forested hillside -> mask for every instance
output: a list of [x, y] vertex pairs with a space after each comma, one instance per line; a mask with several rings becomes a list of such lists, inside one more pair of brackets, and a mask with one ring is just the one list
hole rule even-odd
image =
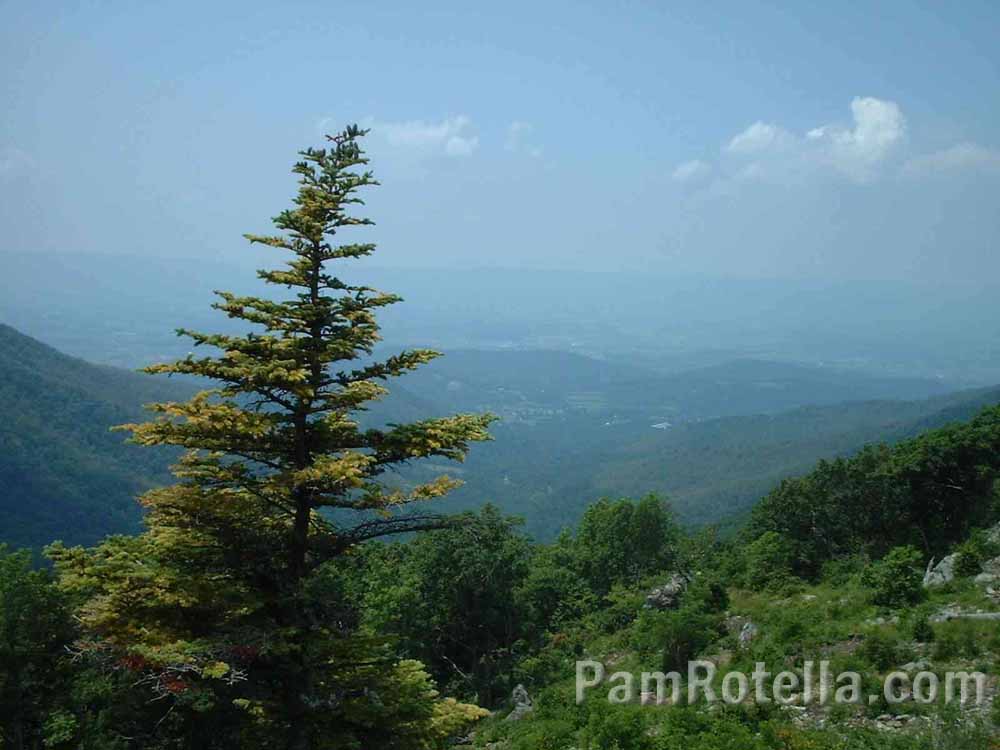
[[983, 389], [915, 401], [872, 401], [800, 408], [776, 414], [697, 420], [663, 429], [616, 423], [595, 425], [588, 415], [573, 414], [527, 426], [502, 422], [495, 427], [496, 441], [476, 449], [476, 463], [461, 473], [467, 483], [448, 501], [453, 508], [467, 508], [486, 499], [527, 520], [527, 530], [541, 539], [551, 539], [561, 528], [574, 524], [588, 503], [599, 497], [637, 496], [656, 491], [670, 498], [680, 520], [685, 524], [734, 523], [785, 477], [806, 471], [819, 459], [846, 455], [873, 441], [895, 441], [972, 415], [982, 406], [1000, 401], [1000, 389]]
[[124, 434], [109, 431], [112, 426], [140, 418], [143, 404], [154, 401], [187, 398], [194, 390], [194, 386], [94, 365], [64, 355], [0, 323], [0, 538], [11, 545], [39, 547], [59, 538], [73, 544], [90, 544], [111, 533], [135, 532], [139, 527], [140, 511], [135, 497], [150, 486], [168, 481], [167, 466], [174, 454], [169, 451], [150, 451], [126, 444]]
[[[492, 717], [466, 706], [462, 717], [438, 726], [427, 745], [400, 743], [403, 748], [658, 750], [993, 750], [1000, 721], [1000, 686], [994, 674], [1000, 659], [1000, 524], [1000, 407], [987, 407], [971, 419], [920, 434], [893, 447], [875, 446], [786, 482], [761, 504], [738, 540], [725, 540], [711, 533], [687, 533], [678, 526], [668, 504], [655, 497], [592, 503], [575, 528], [548, 545], [527, 538], [519, 522], [488, 506], [451, 527], [394, 544], [370, 543], [323, 571], [316, 586], [337, 602], [337, 614], [366, 642], [389, 638], [382, 659], [410, 665], [409, 681], [373, 704], [351, 695], [342, 727], [348, 736], [383, 736], [367, 717], [414, 709], [431, 680], [448, 694], [493, 709]], [[160, 701], [144, 701], [121, 670], [75, 667], [59, 660], [58, 644], [74, 634], [66, 596], [44, 573], [30, 573], [25, 559], [0, 554], [0, 613], [36, 618], [36, 629], [18, 631], [12, 655], [35, 670], [15, 717], [57, 743], [76, 737], [110, 749], [123, 729], [158, 743], [185, 711], [226, 717], [226, 705], [207, 702], [205, 689], [178, 677], [160, 688]], [[718, 695], [724, 671], [787, 670], [803, 679], [808, 660], [827, 659], [832, 673], [857, 672], [864, 699], [852, 702], [748, 701], [724, 706], [686, 699], [686, 681], [678, 699], [633, 689], [626, 700], [607, 698], [625, 673], [685, 671], [688, 661], [701, 658], [719, 670], [709, 684]], [[940, 674], [957, 670], [985, 673], [981, 701], [890, 702], [881, 691], [888, 674]], [[92, 574], [75, 572], [84, 552], [55, 549], [65, 582], [87, 591]], [[575, 675], [582, 658], [604, 670], [578, 702]], [[931, 555], [951, 554], [937, 581], [922, 575]], [[254, 648], [241, 646], [237, 663], [260, 669], [265, 662]], [[232, 689], [218, 676], [216, 691]]]
[[[476, 508], [487, 502], [526, 519], [528, 533], [547, 540], [578, 521], [586, 506], [598, 497], [638, 496], [651, 491], [669, 496], [683, 524], [734, 523], [783, 478], [806, 470], [816, 459], [842, 456], [874, 440], [892, 441], [972, 414], [980, 406], [1000, 399], [998, 390], [985, 389], [907, 401], [902, 396], [934, 392], [943, 386], [930, 381], [883, 378], [778, 363], [742, 362], [671, 376], [657, 376], [645, 370], [566, 353], [474, 351], [454, 352], [394, 384], [387, 399], [373, 402], [360, 418], [369, 426], [408, 421], [457, 409], [488, 410], [501, 414], [494, 441], [474, 448], [474, 462], [450, 469], [466, 483], [443, 503], [454, 512]], [[137, 530], [140, 511], [134, 498], [148, 487], [169, 480], [170, 451], [141, 451], [109, 428], [140, 417], [143, 403], [188, 397], [196, 387], [183, 381], [148, 377], [68, 357], [4, 325], [0, 329], [0, 387], [3, 393], [0, 437], [7, 448], [0, 460], [5, 489], [0, 499], [0, 526], [8, 543], [39, 548], [55, 539], [88, 544], [107, 534]], [[774, 411], [809, 400], [829, 401], [852, 393], [870, 397], [895, 391], [894, 400], [837, 403]], [[440, 465], [403, 469], [402, 483], [433, 477]], [[674, 421], [655, 429], [652, 425], [668, 413]], [[720, 409], [728, 416], [707, 418]]]

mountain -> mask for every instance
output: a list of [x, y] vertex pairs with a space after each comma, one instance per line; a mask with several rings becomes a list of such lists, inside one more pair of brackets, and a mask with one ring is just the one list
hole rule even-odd
[[[981, 390], [939, 395], [950, 386], [935, 380], [890, 378], [837, 369], [742, 359], [668, 375], [639, 366], [555, 350], [457, 350], [390, 385], [391, 394], [361, 418], [371, 424], [404, 422], [461, 411], [492, 411], [501, 415], [493, 442], [475, 446], [465, 465], [432, 462], [407, 468], [401, 481], [420, 479], [447, 471], [465, 480], [465, 486], [437, 506], [441, 510], [463, 510], [491, 502], [526, 518], [529, 532], [546, 539], [579, 520], [585, 506], [599, 496], [638, 496], [654, 490], [669, 496], [685, 524], [715, 523], [744, 513], [783, 477], [803, 471], [819, 459], [851, 453], [869, 441], [894, 440], [971, 414], [977, 405], [1000, 401], [1000, 390]], [[91, 543], [107, 534], [137, 530], [141, 511], [133, 498], [147, 488], [170, 480], [171, 451], [132, 447], [110, 426], [143, 418], [142, 403], [187, 398], [197, 385], [86, 363], [0, 324], [0, 541], [37, 548], [57, 538], [69, 543]]]
[[142, 403], [185, 398], [193, 392], [193, 386], [108, 367], [94, 365], [63, 354], [0, 323], [0, 539], [15, 546], [39, 547], [59, 538], [70, 544], [90, 544], [110, 533], [132, 532], [138, 529], [140, 512], [134, 496], [151, 486], [168, 480], [169, 451], [145, 449], [125, 443], [126, 435], [110, 431], [111, 426], [142, 418]]
[[545, 412], [585, 412], [617, 421], [635, 420], [647, 427], [666, 420], [673, 423], [717, 417], [774, 413], [806, 405], [823, 405], [877, 399], [909, 400], [955, 392], [956, 384], [934, 378], [894, 377], [841, 368], [777, 361], [737, 359], [709, 366], [667, 374], [625, 361], [602, 359], [564, 351], [499, 349], [491, 350], [456, 350], [446, 350], [444, 356], [401, 380], [408, 391], [453, 410], [490, 410], [515, 421]]
[[461, 476], [467, 482], [447, 502], [456, 508], [475, 507], [490, 500], [507, 512], [525, 516], [528, 530], [539, 538], [552, 538], [561, 528], [575, 524], [588, 503], [599, 497], [636, 497], [652, 491], [669, 497], [682, 522], [688, 525], [720, 523], [732, 526], [783, 478], [805, 472], [820, 459], [849, 455], [871, 442], [897, 442], [925, 430], [971, 417], [982, 407], [1000, 402], [1000, 387], [907, 401], [881, 400], [801, 407], [775, 414], [744, 415], [680, 423], [667, 429], [651, 429], [647, 423], [605, 422], [597, 426], [588, 414], [569, 414], [528, 425], [502, 423], [495, 428], [496, 441], [476, 448]]

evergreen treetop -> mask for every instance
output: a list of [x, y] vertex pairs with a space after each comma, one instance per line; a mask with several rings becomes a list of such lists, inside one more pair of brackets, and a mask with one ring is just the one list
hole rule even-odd
[[[348, 726], [338, 707], [359, 688], [360, 675], [380, 662], [390, 674], [396, 662], [382, 646], [355, 635], [356, 618], [330, 567], [362, 542], [391, 534], [443, 527], [451, 522], [437, 514], [410, 512], [409, 505], [445, 494], [458, 483], [446, 475], [416, 486], [388, 487], [380, 478], [390, 467], [433, 456], [462, 461], [472, 442], [487, 440], [492, 415], [461, 415], [365, 429], [356, 418], [366, 404], [388, 392], [382, 383], [434, 359], [439, 353], [419, 348], [382, 359], [372, 357], [380, 337], [375, 312], [401, 298], [341, 280], [328, 266], [369, 256], [376, 247], [369, 243], [336, 244], [341, 234], [373, 223], [351, 213], [363, 203], [359, 191], [376, 184], [359, 143], [365, 132], [354, 126], [329, 139], [329, 148], [303, 150], [293, 170], [300, 180], [294, 206], [273, 219], [279, 234], [246, 236], [289, 255], [284, 268], [259, 271], [262, 281], [296, 292], [285, 301], [218, 291], [217, 309], [254, 327], [243, 336], [178, 331], [213, 352], [147, 368], [148, 372], [205, 377], [214, 385], [185, 402], [153, 404], [154, 421], [123, 426], [138, 444], [178, 446], [186, 450], [174, 471], [180, 482], [145, 493], [147, 531], [139, 538], [113, 538], [95, 550], [51, 548], [64, 586], [86, 601], [78, 613], [91, 638], [85, 646], [145, 675], [145, 685], [206, 721], [214, 705], [213, 730], [231, 722], [243, 746], [250, 746], [243, 715], [254, 727], [255, 741], [293, 748], [328, 746]], [[458, 707], [461, 716], [475, 716], [472, 707]]]

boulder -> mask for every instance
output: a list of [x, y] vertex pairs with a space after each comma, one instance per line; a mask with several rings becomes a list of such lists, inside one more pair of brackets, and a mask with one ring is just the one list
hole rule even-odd
[[912, 673], [930, 670], [931, 665], [929, 661], [923, 658], [905, 664], [900, 667], [900, 671]]
[[1000, 620], [1000, 612], [984, 612], [980, 610], [970, 611], [966, 611], [955, 605], [946, 607], [936, 614], [930, 617], [929, 621], [933, 623], [939, 623], [962, 619], [967, 620], [976, 620], [995, 621]]
[[652, 590], [646, 597], [645, 608], [662, 611], [678, 607], [681, 599], [690, 584], [690, 577], [680, 573], [673, 573], [666, 583]]
[[506, 718], [506, 721], [519, 721], [533, 711], [533, 705], [529, 695], [523, 684], [518, 684], [512, 692], [511, 698], [514, 708]]
[[737, 615], [726, 616], [724, 622], [724, 626], [726, 630], [730, 635], [737, 636], [749, 619], [748, 617]]
[[997, 524], [987, 531], [987, 538], [991, 543], [996, 544], [1000, 544], [1000, 523]]
[[748, 648], [752, 642], [759, 634], [759, 628], [752, 621], [748, 620], [742, 627], [738, 636], [738, 643], [741, 648]]
[[978, 575], [974, 578], [974, 582], [978, 585], [983, 586], [991, 586], [996, 583], [1000, 582], [1000, 576], [985, 572]]
[[952, 554], [947, 556], [935, 565], [933, 557], [927, 567], [923, 581], [923, 587], [928, 588], [945, 584], [954, 580], [955, 576], [954, 568], [958, 558], [958, 554]]
[[999, 556], [983, 563], [982, 568], [983, 573], [1000, 578], [1000, 556]]

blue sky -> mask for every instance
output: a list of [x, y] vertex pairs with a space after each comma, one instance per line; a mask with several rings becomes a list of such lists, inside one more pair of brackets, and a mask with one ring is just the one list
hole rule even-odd
[[0, 127], [0, 252], [36, 253], [40, 261], [64, 253], [107, 253], [238, 260], [250, 258], [240, 233], [260, 230], [286, 204], [294, 184], [287, 172], [296, 152], [347, 121], [369, 125], [373, 167], [384, 184], [369, 199], [382, 266], [626, 269], [657, 273], [789, 278], [982, 279], [1000, 273], [1000, 13], [995, 3], [717, 3], [561, 3], [245, 2], [238, 3], [0, 2], [0, 81], [5, 111]]

